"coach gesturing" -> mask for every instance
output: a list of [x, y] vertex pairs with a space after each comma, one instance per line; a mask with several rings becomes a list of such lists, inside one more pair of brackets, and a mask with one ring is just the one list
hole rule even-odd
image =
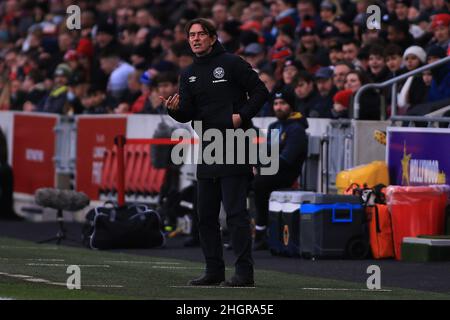
[[[224, 133], [226, 129], [251, 128], [251, 120], [258, 112], [268, 98], [268, 91], [249, 64], [238, 56], [226, 52], [218, 40], [215, 26], [206, 19], [194, 19], [185, 26], [191, 49], [194, 54], [194, 63], [183, 71], [180, 78], [179, 93], [163, 101], [167, 107], [169, 115], [179, 122], [201, 121], [203, 130], [215, 128]], [[201, 163], [197, 164], [198, 193], [198, 211], [200, 242], [206, 262], [205, 274], [197, 279], [189, 281], [189, 285], [254, 286], [253, 260], [251, 253], [252, 242], [250, 226], [250, 219], [246, 206], [246, 194], [252, 174], [252, 169], [250, 164], [225, 164], [225, 155], [223, 164], [217, 163], [209, 164]], [[227, 225], [231, 235], [232, 247], [236, 256], [234, 277], [225, 282], [225, 269], [219, 221], [220, 204], [222, 200], [227, 216]], [[202, 148], [207, 147], [207, 142], [202, 142]], [[237, 152], [247, 152], [247, 150], [237, 150]]]

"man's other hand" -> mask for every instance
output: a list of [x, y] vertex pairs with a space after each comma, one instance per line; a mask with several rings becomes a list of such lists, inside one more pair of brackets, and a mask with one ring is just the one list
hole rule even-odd
[[240, 127], [242, 123], [242, 120], [239, 114], [233, 114], [232, 118], [233, 124], [233, 126], [235, 129]]
[[166, 100], [165, 98], [161, 96], [159, 97], [166, 108], [167, 108], [172, 111], [177, 111], [179, 108], [179, 95], [177, 94], [172, 95], [174, 96], [169, 96]]

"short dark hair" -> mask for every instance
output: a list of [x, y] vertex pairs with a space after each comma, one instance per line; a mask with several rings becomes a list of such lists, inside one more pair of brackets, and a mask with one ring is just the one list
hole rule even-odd
[[339, 60], [341, 61], [336, 62], [334, 66], [343, 65], [347, 66], [350, 70], [355, 70], [355, 66], [353, 64], [343, 60]]
[[384, 54], [385, 57], [394, 56], [398, 56], [402, 57], [403, 55], [403, 51], [401, 47], [396, 44], [392, 44], [394, 43], [387, 45], [385, 49]]
[[189, 36], [189, 31], [194, 24], [200, 24], [204, 30], [205, 31], [207, 32], [209, 36], [216, 36], [217, 38], [217, 30], [213, 23], [209, 20], [204, 18], [198, 18], [191, 20], [186, 24], [185, 29], [185, 31], [188, 38]]
[[369, 56], [372, 55], [378, 56], [385, 57], [385, 51], [383, 47], [379, 45], [374, 45], [370, 47], [369, 52]]
[[368, 76], [364, 71], [360, 70], [351, 70], [347, 75], [346, 77], [351, 74], [356, 74], [361, 83], [361, 85], [364, 85], [370, 82], [370, 80]]
[[314, 76], [308, 72], [304, 70], [300, 70], [295, 76], [293, 80], [293, 83], [296, 87], [301, 80], [302, 80], [308, 83], [314, 82]]
[[345, 39], [342, 43], [343, 46], [346, 45], [354, 44], [357, 48], [360, 48], [360, 42], [357, 40], [353, 38], [351, 39]]
[[155, 85], [157, 86], [162, 83], [169, 82], [175, 85], [179, 84], [178, 83], [178, 77], [176, 73], [172, 72], [162, 72], [164, 73], [159, 73], [155, 78]]

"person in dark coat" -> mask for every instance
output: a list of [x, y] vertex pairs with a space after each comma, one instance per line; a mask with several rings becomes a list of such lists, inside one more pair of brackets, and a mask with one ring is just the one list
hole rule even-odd
[[[199, 18], [186, 23], [186, 31], [192, 51], [195, 55], [193, 64], [182, 72], [180, 79], [179, 93], [166, 99], [162, 98], [170, 116], [180, 122], [201, 121], [203, 131], [197, 132], [201, 137], [206, 129], [217, 129], [224, 133], [226, 129], [249, 129], [252, 125], [251, 119], [255, 116], [268, 98], [268, 92], [265, 86], [251, 66], [237, 55], [227, 53], [218, 40], [215, 27], [207, 20]], [[252, 167], [248, 164], [240, 164], [198, 163], [197, 168], [198, 190], [198, 215], [200, 240], [206, 263], [205, 273], [199, 278], [189, 281], [188, 285], [194, 285], [254, 286], [254, 274], [252, 252], [252, 242], [249, 213], [246, 208], [246, 196], [252, 174]], [[220, 203], [223, 203], [227, 216], [227, 225], [231, 235], [232, 248], [236, 257], [234, 276], [225, 282], [225, 269], [219, 221]], [[202, 151], [208, 146], [208, 142], [202, 141]]]
[[276, 91], [273, 96], [273, 109], [278, 120], [269, 126], [268, 131], [267, 144], [271, 143], [272, 130], [279, 130], [278, 134], [279, 142], [279, 169], [276, 175], [262, 175], [256, 174], [253, 183], [253, 188], [255, 196], [256, 216], [256, 228], [254, 250], [262, 250], [268, 248], [267, 242], [268, 206], [271, 192], [278, 189], [291, 187], [300, 174], [303, 163], [307, 155], [307, 151], [308, 139], [305, 130], [308, 126], [306, 119], [301, 113], [295, 111], [295, 94], [289, 87], [285, 87], [280, 91]]

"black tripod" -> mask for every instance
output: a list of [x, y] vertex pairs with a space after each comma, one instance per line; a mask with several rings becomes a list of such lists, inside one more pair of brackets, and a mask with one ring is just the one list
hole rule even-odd
[[62, 240], [65, 240], [73, 242], [78, 242], [78, 241], [66, 237], [66, 229], [64, 225], [64, 222], [63, 213], [62, 209], [58, 209], [57, 212], [57, 220], [59, 229], [54, 237], [44, 240], [43, 240], [36, 242], [40, 244], [44, 243], [56, 241], [57, 246], [58, 245], [60, 244]]

